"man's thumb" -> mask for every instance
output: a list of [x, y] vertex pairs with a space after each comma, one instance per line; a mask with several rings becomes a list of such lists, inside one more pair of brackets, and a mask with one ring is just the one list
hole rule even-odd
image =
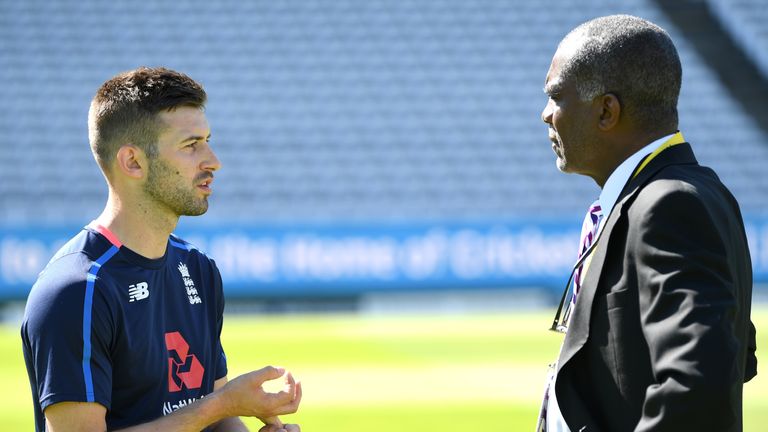
[[254, 372], [258, 378], [262, 382], [277, 379], [285, 374], [285, 369], [281, 367], [267, 366]]

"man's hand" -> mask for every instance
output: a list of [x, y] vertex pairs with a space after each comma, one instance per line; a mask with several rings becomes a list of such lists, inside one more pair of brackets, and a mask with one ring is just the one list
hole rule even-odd
[[[235, 417], [244, 416], [252, 416], [257, 417], [267, 424], [260, 432], [300, 432], [298, 425], [283, 425], [277, 416], [297, 412], [302, 395], [301, 384], [282, 368], [267, 367], [242, 375], [229, 382], [224, 378], [217, 381], [216, 390], [208, 396], [172, 413], [149, 422], [123, 429], [127, 432], [169, 432], [199, 430], [217, 422], [224, 421], [216, 426], [217, 430], [244, 430], [244, 425]], [[96, 403], [60, 402], [47, 407], [44, 412], [46, 419], [46, 430], [53, 432], [88, 431], [102, 432], [106, 430], [106, 408]], [[285, 386], [282, 391], [274, 393], [264, 391], [262, 383], [285, 376]]]
[[300, 432], [300, 427], [295, 424], [287, 424], [282, 426], [282, 427], [274, 425], [268, 424], [261, 428], [258, 432]]
[[[259, 370], [244, 374], [226, 383], [221, 389], [220, 394], [227, 416], [233, 417], [238, 416], [250, 416], [259, 418], [266, 424], [278, 427], [277, 432], [283, 425], [276, 416], [295, 413], [298, 409], [302, 396], [301, 383], [296, 381], [290, 373], [286, 373], [282, 368], [268, 366]], [[264, 382], [276, 379], [285, 376], [285, 385], [282, 391], [274, 393], [266, 392], [262, 386]], [[293, 432], [292, 428], [287, 431]]]

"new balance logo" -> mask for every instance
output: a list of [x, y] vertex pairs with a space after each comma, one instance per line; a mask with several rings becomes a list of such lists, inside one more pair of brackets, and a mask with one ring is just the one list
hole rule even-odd
[[141, 282], [134, 285], [130, 285], [128, 290], [129, 296], [129, 302], [132, 302], [145, 299], [149, 297], [148, 283], [144, 282]]

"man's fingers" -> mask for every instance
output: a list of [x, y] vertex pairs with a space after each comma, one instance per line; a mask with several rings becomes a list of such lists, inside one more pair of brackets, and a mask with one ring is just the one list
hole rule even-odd
[[295, 405], [297, 410], [302, 398], [302, 384], [299, 380], [299, 382], [296, 382], [296, 387], [295, 385], [296, 390], [295, 397], [293, 402]]
[[[259, 432], [287, 432], [285, 428], [279, 426], [268, 424], [259, 429]], [[290, 428], [291, 432], [295, 430]]]
[[300, 383], [297, 383], [295, 379], [290, 372], [286, 373], [285, 382], [286, 383], [282, 391], [272, 394], [276, 400], [278, 404], [282, 406], [293, 403], [298, 396], [300, 399]]
[[273, 425], [266, 425], [259, 430], [259, 432], [300, 432], [300, 429], [299, 425], [293, 424], [287, 424], [282, 427], [280, 427]]
[[292, 374], [288, 371], [285, 375], [285, 385], [284, 389], [290, 392], [291, 393], [295, 393], [294, 389], [296, 381]]
[[285, 368], [280, 367], [267, 366], [263, 368], [253, 372], [258, 378], [262, 383], [266, 381], [277, 379], [285, 374]]
[[[302, 390], [301, 383], [296, 381], [291, 372], [285, 372], [283, 368], [271, 368], [276, 371], [269, 372], [273, 374], [277, 371], [283, 370], [284, 374], [285, 385], [281, 391], [273, 393], [266, 392], [266, 396], [271, 400], [271, 404], [275, 409], [271, 412], [276, 415], [291, 414], [296, 412], [302, 397]], [[269, 367], [256, 372], [259, 373], [268, 369]]]
[[272, 416], [274, 417], [271, 417], [260, 419], [266, 425], [273, 425], [279, 427], [283, 427], [283, 423], [282, 422], [277, 416]]
[[[285, 390], [275, 393], [268, 393], [267, 396], [271, 398], [273, 406], [281, 407], [286, 405], [292, 403], [295, 398], [295, 394], [291, 392]], [[282, 412], [278, 412], [278, 414], [283, 414]]]
[[279, 411], [279, 415], [292, 414], [297, 412], [301, 401], [302, 395], [302, 389], [301, 382], [296, 382], [296, 390], [295, 397], [290, 401], [280, 406]]

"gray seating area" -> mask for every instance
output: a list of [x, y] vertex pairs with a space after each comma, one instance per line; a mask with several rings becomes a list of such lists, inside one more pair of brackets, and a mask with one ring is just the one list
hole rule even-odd
[[709, 0], [711, 9], [746, 53], [755, 63], [764, 76], [768, 79], [768, 24], [768, 6], [764, 0]]
[[[715, 168], [740, 201], [745, 214], [768, 213], [768, 140], [651, 1], [416, 0], [286, 0], [274, 2], [204, 1], [57, 1], [29, 0], [22, 2], [0, 1], [0, 131], [0, 156], [8, 176], [0, 185], [0, 225], [84, 223], [100, 212], [107, 190], [88, 149], [86, 119], [89, 101], [99, 84], [114, 74], [140, 65], [165, 66], [183, 71], [204, 84], [209, 95], [207, 114], [213, 130], [212, 142], [222, 162], [207, 223], [403, 221], [503, 218], [576, 217], [600, 193], [596, 185], [586, 178], [558, 173], [540, 113], [546, 101], [541, 87], [557, 43], [572, 26], [592, 17], [613, 13], [631, 13], [651, 19], [669, 30], [681, 53], [685, 76], [680, 104], [681, 128], [703, 162]], [[759, 1], [729, 0], [742, 6]], [[763, 32], [762, 59], [768, 55]]]

